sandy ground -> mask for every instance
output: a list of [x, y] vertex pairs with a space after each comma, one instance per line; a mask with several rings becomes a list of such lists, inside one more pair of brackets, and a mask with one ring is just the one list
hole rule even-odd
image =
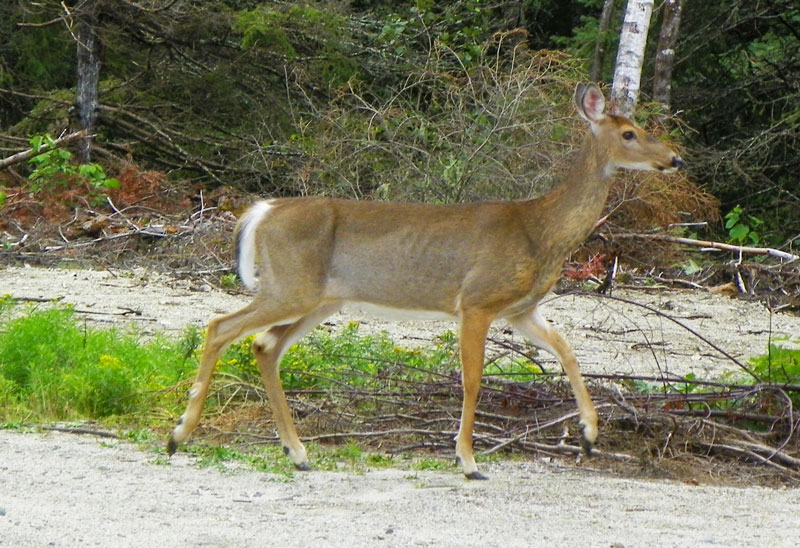
[[[800, 535], [800, 489], [737, 488], [627, 479], [591, 469], [590, 464], [578, 468], [541, 460], [482, 465], [491, 482], [467, 482], [459, 471], [427, 472], [396, 469], [369, 471], [364, 474], [313, 471], [296, 475], [292, 481], [258, 472], [198, 467], [190, 455], [179, 453], [169, 462], [126, 443], [60, 433], [24, 433], [0, 430], [0, 546], [20, 548], [51, 546], [213, 546], [587, 546], [592, 547], [797, 546]], [[203, 325], [214, 314], [232, 311], [246, 303], [247, 297], [212, 290], [208, 285], [141, 272], [107, 272], [8, 268], [0, 269], [0, 293], [28, 299], [60, 299], [74, 304], [89, 321], [110, 325], [134, 321], [146, 330], [180, 330], [188, 323]], [[543, 313], [571, 340], [584, 371], [647, 374], [666, 372], [714, 377], [739, 368], [676, 324], [648, 310], [618, 302], [586, 297], [559, 297], [543, 305]], [[698, 292], [632, 291], [614, 294], [646, 304], [683, 322], [741, 360], [764, 351], [770, 338], [800, 337], [800, 318], [770, 314], [763, 306]], [[388, 329], [397, 340], [419, 345], [451, 326], [436, 324], [391, 324], [370, 318], [360, 324], [365, 331]], [[351, 320], [353, 315], [337, 315], [334, 324]], [[495, 337], [515, 337], [499, 330]]]
[[727, 488], [629, 480], [586, 469], [565, 468], [541, 462], [485, 465], [490, 482], [468, 482], [460, 473], [384, 470], [357, 474], [320, 471], [298, 474], [290, 481], [251, 471], [224, 472], [214, 468], [198, 468], [189, 456], [177, 454], [168, 465], [156, 464], [156, 457], [129, 445], [66, 434], [26, 434], [0, 430], [0, 545], [7, 547], [235, 547], [382, 546], [611, 547], [796, 547], [800, 533], [800, 489]]

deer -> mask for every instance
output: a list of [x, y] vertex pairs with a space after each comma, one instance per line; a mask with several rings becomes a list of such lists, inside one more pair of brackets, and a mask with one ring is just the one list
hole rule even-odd
[[297, 470], [311, 470], [306, 450], [298, 436], [279, 376], [279, 364], [286, 350], [344, 305], [365, 306], [388, 317], [457, 320], [463, 400], [454, 454], [468, 480], [488, 479], [477, 468], [473, 448], [473, 433], [488, 331], [493, 321], [504, 320], [535, 346], [555, 356], [565, 372], [578, 407], [581, 450], [589, 455], [598, 437], [598, 416], [569, 343], [539, 313], [537, 306], [558, 280], [566, 257], [592, 233], [604, 207], [614, 173], [620, 168], [670, 173], [684, 166], [679, 155], [624, 116], [606, 111], [604, 94], [594, 83], [577, 84], [574, 94], [575, 107], [588, 126], [579, 153], [559, 184], [546, 194], [527, 200], [448, 204], [400, 203], [307, 196], [268, 199], [256, 202], [240, 217], [234, 232], [237, 269], [244, 286], [257, 291], [252, 301], [242, 309], [210, 320], [199, 366], [186, 409], [170, 436], [166, 447], [170, 457], [198, 425], [214, 367], [225, 348], [234, 341], [256, 333], [252, 348], [273, 413], [280, 443]]

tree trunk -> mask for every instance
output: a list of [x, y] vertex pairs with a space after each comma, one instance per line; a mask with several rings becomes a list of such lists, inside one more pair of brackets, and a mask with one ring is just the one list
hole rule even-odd
[[674, 49], [677, 39], [682, 9], [682, 0], [666, 0], [664, 4], [664, 11], [655, 60], [655, 67], [653, 87], [653, 99], [663, 104], [666, 113], [670, 111], [671, 82], [675, 53]]
[[101, 44], [96, 32], [96, 0], [87, 0], [76, 14], [77, 20], [75, 37], [77, 41], [76, 102], [77, 116], [80, 129], [86, 131], [87, 136], [81, 142], [79, 148], [79, 160], [84, 164], [89, 162], [93, 132], [96, 118], [98, 89], [100, 68], [100, 50]]
[[601, 78], [606, 46], [607, 36], [606, 36], [610, 23], [611, 17], [613, 13], [615, 4], [615, 0], [604, 0], [603, 7], [598, 25], [598, 37], [596, 42], [594, 54], [590, 71], [590, 80], [593, 82], [599, 82]]
[[638, 97], [640, 89], [641, 72], [647, 37], [653, 6], [653, 0], [628, 0], [621, 33], [611, 94], [612, 103], [617, 113], [630, 117], [634, 110]]

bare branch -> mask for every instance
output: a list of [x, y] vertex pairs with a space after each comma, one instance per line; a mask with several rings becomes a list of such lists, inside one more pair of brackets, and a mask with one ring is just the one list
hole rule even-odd
[[[8, 167], [25, 161], [34, 156], [43, 152], [48, 149], [47, 145], [43, 145], [37, 152], [32, 148], [8, 157], [0, 161], [0, 170], [8, 168]], [[87, 133], [84, 129], [70, 134], [55, 140], [53, 148], [55, 148], [76, 140], [86, 137]]]
[[742, 246], [711, 241], [672, 236], [664, 234], [654, 234], [633, 233], [629, 234], [616, 234], [614, 238], [634, 238], [675, 243], [708, 249], [727, 251], [744, 254], [765, 255], [774, 257], [789, 261], [795, 261], [800, 259], [800, 256], [772, 248], [766, 248], [747, 246]]

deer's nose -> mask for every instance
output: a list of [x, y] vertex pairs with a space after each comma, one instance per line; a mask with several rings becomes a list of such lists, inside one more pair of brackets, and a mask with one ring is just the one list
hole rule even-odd
[[672, 166], [676, 169], [680, 169], [684, 167], [684, 163], [682, 159], [678, 156], [674, 156], [672, 160]]

